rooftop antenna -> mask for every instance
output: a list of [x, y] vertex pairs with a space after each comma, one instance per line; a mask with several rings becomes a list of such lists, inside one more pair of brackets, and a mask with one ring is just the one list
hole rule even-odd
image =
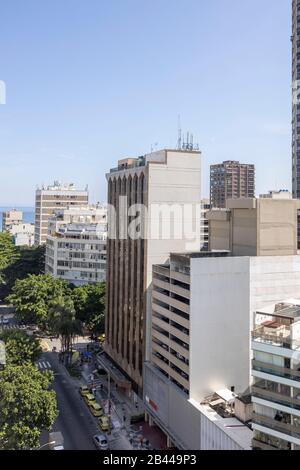
[[181, 150], [182, 148], [182, 136], [181, 121], [181, 117], [179, 113], [178, 118], [178, 143], [177, 147], [178, 145], [178, 150]]

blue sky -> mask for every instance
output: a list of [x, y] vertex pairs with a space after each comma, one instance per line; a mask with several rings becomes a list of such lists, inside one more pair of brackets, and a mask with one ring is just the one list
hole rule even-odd
[[33, 205], [36, 184], [50, 183], [55, 179], [74, 182], [82, 188], [89, 183], [91, 200], [106, 200], [105, 173], [121, 158], [146, 154], [157, 141], [159, 147], [175, 146], [177, 139], [177, 120], [180, 113], [183, 130], [193, 132], [203, 152], [203, 195], [207, 195], [209, 187], [209, 165], [229, 158], [257, 164], [257, 192], [291, 187], [291, 44], [291, 2], [287, 0], [28, 0], [2, 0], [0, 4], [0, 79], [5, 81], [7, 88], [7, 104], [0, 106], [0, 205]]

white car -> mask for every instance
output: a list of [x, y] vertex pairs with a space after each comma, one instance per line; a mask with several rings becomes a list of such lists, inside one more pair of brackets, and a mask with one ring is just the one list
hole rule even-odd
[[3, 317], [2, 323], [5, 325], [9, 324], [9, 319], [5, 317]]
[[102, 434], [96, 434], [98, 435], [94, 435], [93, 438], [94, 443], [96, 446], [98, 450], [108, 450], [108, 444], [106, 436], [105, 436]]

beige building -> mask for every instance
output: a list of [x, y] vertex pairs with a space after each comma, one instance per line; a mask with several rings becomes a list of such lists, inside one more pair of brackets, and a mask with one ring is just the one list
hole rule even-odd
[[71, 207], [67, 209], [56, 211], [54, 216], [49, 219], [48, 232], [46, 244], [45, 272], [57, 278], [63, 279], [75, 285], [81, 285], [98, 282], [105, 281], [106, 277], [106, 250], [107, 228], [107, 207], [100, 205], [95, 206], [89, 206]]
[[248, 164], [242, 164], [237, 161], [226, 161], [221, 164], [212, 165], [210, 168], [210, 201], [213, 208], [225, 208], [227, 199], [240, 198], [255, 198], [255, 169], [254, 165]]
[[[200, 202], [200, 151], [163, 150], [138, 158], [131, 158], [119, 161], [118, 167], [108, 173], [109, 231], [107, 254], [107, 303], [105, 351], [130, 378], [136, 391], [141, 392], [143, 368], [146, 351], [146, 344], [150, 341], [146, 327], [146, 318], [151, 308], [151, 295], [152, 265], [166, 262], [170, 252], [183, 252], [192, 249], [200, 249], [200, 221], [201, 217]], [[139, 219], [140, 236], [135, 237], [128, 236], [127, 223]], [[183, 231], [184, 226], [193, 226], [195, 231], [186, 235]], [[134, 204], [141, 204], [142, 208], [136, 213]], [[184, 223], [182, 219], [185, 206], [188, 207]], [[115, 222], [111, 221], [114, 213], [116, 214]]]
[[23, 212], [15, 209], [14, 209], [7, 211], [3, 212], [2, 219], [2, 230], [5, 231], [9, 231], [12, 225], [21, 224], [23, 220]]
[[45, 243], [46, 241], [48, 226], [48, 219], [54, 214], [55, 210], [76, 206], [87, 205], [88, 203], [88, 190], [76, 190], [74, 184], [60, 184], [59, 182], [55, 182], [52, 186], [43, 187], [36, 190], [35, 208], [35, 245], [40, 245]]
[[262, 195], [259, 199], [233, 199], [227, 201], [227, 209], [211, 210], [207, 215], [209, 220], [210, 234], [210, 241], [209, 246], [210, 250], [229, 250], [233, 255], [244, 256], [242, 255], [261, 256], [284, 255], [297, 255], [297, 211], [300, 207], [299, 201], [291, 199], [286, 192], [281, 195], [278, 193], [266, 195]]

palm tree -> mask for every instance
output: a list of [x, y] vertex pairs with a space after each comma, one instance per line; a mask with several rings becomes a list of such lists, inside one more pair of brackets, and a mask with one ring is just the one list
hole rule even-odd
[[70, 355], [75, 337], [81, 334], [81, 322], [76, 319], [74, 304], [72, 299], [63, 296], [59, 296], [56, 300], [52, 302], [49, 311], [49, 326], [52, 332], [58, 336], [61, 340], [62, 351], [63, 355], [67, 354]]

